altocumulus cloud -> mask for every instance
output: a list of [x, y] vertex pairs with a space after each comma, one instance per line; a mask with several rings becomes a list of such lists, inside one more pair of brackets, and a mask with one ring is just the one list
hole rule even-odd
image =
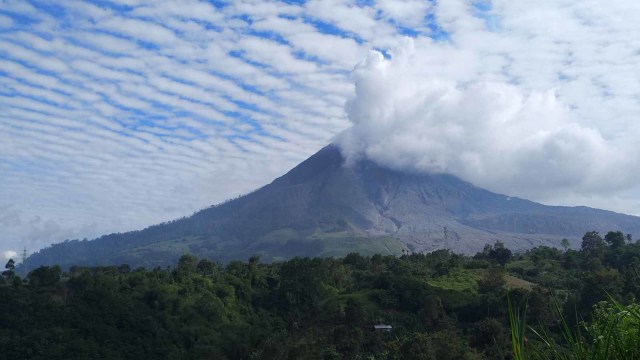
[[[497, 191], [524, 195], [550, 203], [583, 204], [638, 214], [640, 193], [632, 184], [637, 183], [638, 125], [640, 82], [640, 2], [623, 0], [539, 1], [533, 6], [527, 2], [506, 0], [388, 1], [181, 1], [108, 0], [97, 2], [76, 1], [6, 0], [0, 4], [0, 252], [27, 247], [30, 251], [67, 238], [89, 238], [110, 232], [131, 230], [179, 217], [261, 186], [336, 138], [352, 157], [368, 156], [387, 165], [424, 171], [447, 171]], [[366, 55], [374, 48], [382, 55]]]

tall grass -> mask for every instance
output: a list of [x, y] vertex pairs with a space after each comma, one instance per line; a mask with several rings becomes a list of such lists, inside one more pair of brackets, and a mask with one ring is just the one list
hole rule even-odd
[[525, 356], [526, 353], [524, 348], [526, 338], [525, 334], [526, 326], [526, 310], [527, 308], [526, 303], [522, 306], [514, 307], [510, 298], [508, 298], [508, 308], [510, 316], [510, 323], [512, 346], [512, 351], [514, 356], [514, 360], [524, 360], [528, 357]]
[[[590, 323], [581, 323], [574, 327], [570, 326], [563, 314], [559, 305], [555, 302], [556, 311], [560, 320], [561, 343], [557, 342], [547, 329], [536, 330], [526, 324], [526, 303], [515, 308], [509, 298], [509, 309], [513, 356], [513, 360], [640, 360], [640, 308], [637, 304], [623, 305], [609, 297], [608, 301], [600, 302], [594, 306], [592, 319]], [[527, 330], [532, 333], [536, 341], [528, 341], [526, 334]]]

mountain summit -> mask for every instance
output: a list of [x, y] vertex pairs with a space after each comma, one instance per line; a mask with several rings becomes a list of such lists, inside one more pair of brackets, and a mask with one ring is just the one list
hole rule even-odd
[[626, 233], [640, 233], [640, 217], [583, 207], [549, 206], [484, 190], [451, 175], [410, 173], [387, 169], [365, 159], [347, 167], [337, 146], [329, 145], [278, 179], [254, 192], [231, 201], [199, 211], [190, 217], [150, 227], [140, 231], [107, 235], [92, 241], [69, 241], [45, 248], [27, 259], [27, 268], [48, 264], [77, 265], [100, 265], [128, 263], [133, 266], [156, 266], [173, 264], [182, 253], [190, 253], [224, 262], [260, 254], [265, 260], [276, 260], [299, 256], [340, 256], [355, 251], [362, 253], [400, 254], [403, 249], [418, 252], [448, 249], [463, 253], [473, 253], [498, 240], [513, 250], [522, 250], [540, 245], [559, 246], [562, 238], [568, 238], [573, 245], [577, 245], [581, 236], [588, 231], [620, 230]]

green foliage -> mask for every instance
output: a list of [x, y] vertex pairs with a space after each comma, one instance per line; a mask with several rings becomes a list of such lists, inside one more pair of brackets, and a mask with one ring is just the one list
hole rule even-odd
[[61, 268], [59, 266], [47, 267], [43, 266], [34, 270], [27, 275], [29, 281], [29, 285], [33, 287], [49, 287], [57, 285], [60, 279], [62, 272]]
[[498, 241], [494, 245], [486, 244], [482, 252], [477, 254], [475, 257], [478, 259], [487, 259], [499, 264], [499, 265], [503, 266], [510, 260], [513, 255], [511, 250], [507, 249], [502, 242]]
[[640, 358], [640, 307], [635, 303], [625, 306], [613, 301], [601, 302], [594, 306], [593, 317], [593, 321], [586, 326], [586, 331], [592, 340], [592, 352], [597, 353], [596, 357], [603, 359], [636, 359]]
[[584, 236], [583, 235], [581, 248], [584, 258], [591, 259], [601, 259], [605, 250], [605, 244], [601, 236], [596, 231], [587, 232]]
[[[609, 359], [626, 360], [640, 359], [640, 306], [635, 303], [624, 306], [610, 297], [609, 300], [600, 302], [593, 307], [592, 317], [591, 321], [578, 324], [572, 328], [562, 314], [558, 307], [562, 337], [559, 342], [545, 329], [535, 329], [526, 325], [525, 316], [526, 306], [515, 308], [509, 303], [510, 323], [514, 360], [536, 359], [545, 360], [605, 360]], [[525, 334], [529, 329], [537, 338], [538, 342], [534, 341], [529, 342]]]
[[16, 274], [14, 273], [15, 267], [15, 262], [13, 259], [9, 259], [5, 266], [5, 268], [6, 270], [2, 272], [2, 276], [5, 277], [10, 278], [14, 276]]
[[[442, 250], [427, 254], [365, 256], [354, 252], [343, 258], [295, 258], [285, 262], [267, 263], [259, 256], [252, 256], [247, 262], [235, 261], [223, 265], [187, 254], [177, 259], [176, 266], [132, 269], [127, 265], [100, 267], [71, 267], [66, 273], [58, 266], [36, 268], [23, 279], [17, 276], [3, 277], [0, 283], [0, 359], [80, 359], [91, 358], [126, 359], [488, 359], [532, 358], [543, 350], [559, 359], [587, 359], [566, 355], [602, 352], [610, 358], [628, 359], [638, 341], [638, 308], [632, 300], [640, 297], [640, 244], [619, 241], [620, 233], [605, 237], [609, 246], [594, 232], [585, 235], [584, 247], [579, 251], [540, 247], [514, 256], [500, 244], [488, 245], [485, 251], [471, 258]], [[375, 332], [374, 324], [391, 324], [392, 332]], [[524, 302], [530, 326], [525, 323]]]
[[13, 259], [9, 259], [5, 266], [5, 270], [6, 269], [9, 271], [13, 271], [15, 268], [15, 261]]
[[478, 277], [474, 272], [460, 268], [456, 268], [449, 273], [445, 275], [434, 278], [428, 281], [428, 285], [442, 289], [465, 293], [472, 295], [478, 294]]
[[626, 238], [624, 234], [620, 231], [616, 231], [616, 232], [611, 231], [606, 234], [604, 239], [609, 245], [610, 246], [614, 248], [619, 248], [625, 245]]

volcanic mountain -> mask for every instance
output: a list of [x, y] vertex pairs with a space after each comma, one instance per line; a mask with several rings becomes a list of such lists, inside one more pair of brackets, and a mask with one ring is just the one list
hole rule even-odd
[[485, 244], [500, 241], [513, 250], [521, 250], [541, 245], [559, 247], [563, 238], [568, 238], [573, 246], [578, 246], [580, 237], [587, 231], [621, 230], [625, 233], [640, 233], [640, 218], [586, 207], [547, 206], [527, 200], [498, 194], [482, 189], [451, 175], [407, 173], [388, 169], [366, 160], [347, 166], [337, 146], [329, 145], [278, 179], [254, 192], [231, 201], [202, 210], [189, 217], [131, 232], [107, 235], [91, 241], [68, 241], [43, 249], [27, 259], [27, 268], [48, 264], [75, 265], [114, 265], [127, 263], [133, 266], [157, 266], [173, 264], [181, 254], [188, 253], [224, 262], [260, 254], [263, 260], [271, 261], [298, 256], [341, 256], [350, 252], [400, 254], [403, 250], [421, 252], [447, 248], [460, 253], [473, 253], [482, 249]]

